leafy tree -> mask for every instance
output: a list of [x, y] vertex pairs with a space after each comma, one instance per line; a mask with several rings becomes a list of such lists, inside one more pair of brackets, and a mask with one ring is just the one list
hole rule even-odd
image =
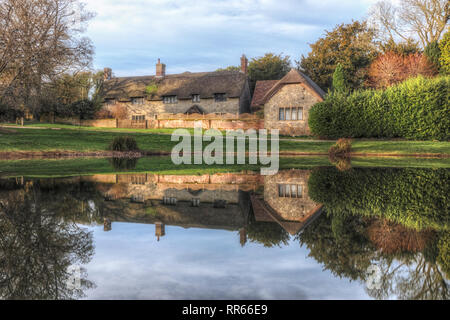
[[332, 82], [333, 91], [343, 92], [347, 92], [348, 90], [348, 83], [346, 77], [345, 72], [340, 62], [337, 66], [333, 75], [333, 84]]
[[71, 104], [69, 108], [70, 115], [77, 116], [81, 122], [81, 120], [91, 119], [94, 118], [95, 113], [99, 110], [97, 105], [95, 105], [93, 101], [86, 99], [82, 100], [80, 100]]
[[[38, 109], [44, 84], [70, 70], [84, 70], [89, 67], [92, 60], [93, 48], [91, 41], [83, 35], [87, 22], [94, 16], [77, 0], [20, 0], [1, 0], [0, 5], [0, 81], [2, 85], [0, 92], [3, 102], [12, 108], [26, 108], [34, 112]], [[78, 6], [80, 10], [73, 10], [74, 6]]]
[[427, 45], [427, 46], [424, 51], [425, 56], [427, 57], [430, 62], [434, 65], [437, 70], [440, 70], [440, 62], [441, 52], [440, 50], [438, 41], [434, 41]]
[[392, 39], [387, 40], [386, 42], [382, 42], [380, 43], [380, 47], [381, 51], [385, 54], [391, 52], [389, 53], [394, 53], [398, 55], [405, 56], [411, 54], [420, 53], [421, 51], [420, 47], [418, 43], [412, 39], [408, 38], [408, 39], [404, 41], [396, 42]]
[[253, 92], [257, 80], [278, 80], [285, 76], [289, 72], [291, 68], [290, 56], [283, 56], [282, 54], [276, 55], [273, 53], [266, 53], [264, 56], [252, 59], [249, 64], [248, 69], [248, 75], [249, 75], [251, 91]]
[[344, 71], [348, 78], [349, 87], [356, 89], [362, 87], [366, 79], [367, 75], [365, 69], [372, 61], [376, 56], [378, 50], [374, 42], [375, 32], [373, 29], [369, 28], [366, 22], [361, 22], [355, 21], [349, 24], [342, 24], [337, 26], [331, 31], [326, 31], [326, 36], [316, 41], [315, 43], [310, 45], [311, 51], [307, 57], [302, 56], [301, 61], [297, 63], [298, 67], [302, 70], [323, 89], [331, 89], [333, 74], [338, 64], [341, 64]]
[[419, 54], [401, 55], [391, 52], [378, 56], [372, 64], [370, 65], [368, 73], [368, 82], [369, 86], [377, 88], [385, 88], [393, 85], [412, 77], [416, 77], [420, 75], [427, 77], [433, 76], [437, 74], [437, 67], [425, 55]]
[[441, 71], [445, 74], [450, 74], [450, 31], [447, 31], [444, 35], [442, 39], [439, 44], [439, 46], [441, 53], [440, 59]]

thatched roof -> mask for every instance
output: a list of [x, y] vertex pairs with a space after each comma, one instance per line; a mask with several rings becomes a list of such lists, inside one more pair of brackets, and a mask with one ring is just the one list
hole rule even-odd
[[[149, 100], [161, 100], [163, 96], [167, 96], [176, 95], [178, 99], [191, 99], [193, 94], [200, 94], [200, 98], [213, 98], [215, 93], [225, 93], [228, 98], [235, 98], [240, 97], [244, 89], [247, 78], [245, 74], [238, 71], [219, 71], [215, 72], [211, 72], [193, 73], [187, 72], [180, 74], [167, 75], [161, 79], [154, 76], [126, 77], [115, 78], [105, 81], [103, 88], [103, 95], [105, 99], [116, 99], [120, 101], [129, 101], [130, 98], [139, 97], [145, 97]], [[155, 91], [149, 95], [146, 91], [147, 86], [155, 86]]]
[[297, 84], [299, 83], [304, 84], [307, 89], [321, 100], [323, 100], [325, 96], [325, 92], [311, 79], [299, 70], [295, 69], [291, 69], [289, 73], [280, 80], [276, 81], [257, 81], [251, 107], [256, 108], [262, 106], [285, 85], [290, 84]]

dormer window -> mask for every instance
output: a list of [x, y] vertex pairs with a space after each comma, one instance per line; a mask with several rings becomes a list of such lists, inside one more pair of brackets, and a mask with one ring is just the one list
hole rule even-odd
[[135, 98], [131, 98], [131, 104], [136, 105], [140, 105], [144, 104], [144, 98], [142, 97], [133, 97]]
[[192, 102], [200, 102], [200, 94], [193, 94], [192, 97]]
[[215, 93], [214, 96], [216, 102], [223, 102], [227, 100], [226, 95], [225, 93]]
[[175, 104], [179, 101], [178, 100], [176, 95], [172, 95], [170, 96], [164, 96], [163, 99], [163, 103], [166, 104]]

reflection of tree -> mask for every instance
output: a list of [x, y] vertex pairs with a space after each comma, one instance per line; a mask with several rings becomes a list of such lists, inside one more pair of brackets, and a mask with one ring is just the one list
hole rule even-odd
[[247, 236], [250, 241], [260, 243], [267, 247], [272, 247], [276, 246], [287, 245], [290, 238], [289, 234], [278, 224], [274, 222], [262, 222], [252, 221], [247, 228]]
[[136, 167], [138, 160], [138, 158], [111, 158], [109, 161], [115, 170], [119, 171], [123, 171], [134, 170]]
[[320, 263], [324, 264], [325, 269], [329, 270], [336, 276], [349, 278], [353, 280], [364, 278], [366, 270], [371, 264], [370, 258], [376, 250], [365, 236], [363, 231], [366, 226], [366, 222], [361, 217], [353, 216], [331, 216], [323, 213], [318, 219], [301, 233], [297, 237], [301, 245], [306, 245], [310, 252], [309, 256], [312, 257]]
[[[441, 257], [446, 255], [447, 245], [442, 239], [448, 238], [448, 233], [420, 232], [386, 222], [343, 213], [339, 214], [335, 212], [334, 214], [323, 215], [301, 233], [297, 235], [298, 240], [310, 250], [310, 256], [323, 264], [325, 269], [329, 270], [335, 275], [361, 281], [364, 285], [368, 277], [367, 271], [370, 265], [376, 265], [380, 268], [381, 274], [380, 288], [366, 290], [370, 296], [379, 299], [384, 299], [394, 296], [400, 299], [449, 299], [448, 284], [445, 278], [445, 267], [441, 261]], [[388, 236], [381, 242], [377, 239], [371, 239], [371, 233], [375, 227], [378, 231], [377, 236], [379, 238], [383, 226], [387, 228], [384, 233]], [[393, 233], [398, 231], [401, 237], [409, 234], [406, 242]]]
[[448, 285], [439, 267], [435, 261], [428, 261], [424, 255], [419, 253], [410, 258], [398, 259], [388, 259], [384, 257], [379, 257], [378, 267], [380, 267], [382, 276], [380, 289], [367, 290], [367, 293], [371, 296], [378, 299], [386, 299], [394, 295], [399, 299], [430, 300], [449, 299]]
[[30, 184], [23, 190], [15, 190], [2, 194], [0, 198], [0, 297], [4, 299], [69, 299], [82, 297], [84, 290], [95, 285], [86, 279], [86, 270], [81, 269], [81, 288], [72, 288], [69, 283], [72, 275], [68, 271], [70, 266], [86, 264], [92, 257], [94, 250], [91, 232], [87, 232], [72, 221], [62, 218], [61, 211], [57, 213], [49, 209], [53, 206], [44, 200], [45, 196], [36, 185]]

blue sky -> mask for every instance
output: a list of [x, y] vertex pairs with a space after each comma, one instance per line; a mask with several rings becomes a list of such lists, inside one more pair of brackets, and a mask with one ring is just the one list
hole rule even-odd
[[86, 35], [91, 38], [96, 49], [94, 64], [95, 69], [111, 67], [116, 76], [150, 75], [155, 73], [154, 66], [158, 57], [167, 65], [167, 73], [210, 71], [231, 65], [238, 65], [240, 56], [244, 53], [250, 58], [260, 56], [267, 52], [282, 53], [289, 55], [293, 63], [309, 51], [309, 44], [314, 42], [324, 34], [324, 30], [329, 30], [341, 22], [349, 23], [353, 19], [360, 19], [367, 16], [368, 10], [375, 0], [194, 0], [85, 0], [88, 10], [96, 12], [96, 16], [90, 23]]

